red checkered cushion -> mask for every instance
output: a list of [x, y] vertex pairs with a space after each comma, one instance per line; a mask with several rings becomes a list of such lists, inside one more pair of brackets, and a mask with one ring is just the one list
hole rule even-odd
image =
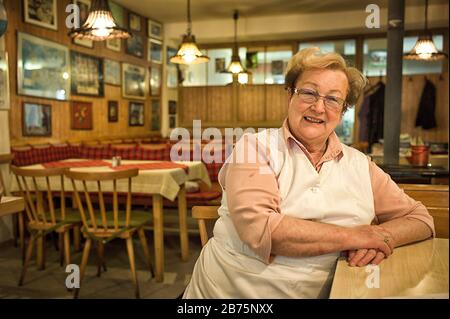
[[110, 150], [110, 156], [108, 157], [112, 158], [114, 156], [119, 156], [123, 159], [128, 160], [133, 160], [137, 159], [137, 153], [136, 155], [137, 149], [137, 145], [133, 144], [129, 145], [111, 145]]
[[158, 144], [154, 145], [150, 144], [144, 145], [140, 144], [142, 145], [139, 145], [136, 151], [136, 160], [159, 160], [170, 161], [170, 145], [168, 144]]
[[12, 163], [13, 165], [18, 166], [23, 166], [30, 165], [36, 163], [38, 159], [36, 157], [34, 151], [31, 147], [21, 147], [17, 148], [12, 148], [11, 151], [14, 156]]
[[106, 159], [110, 158], [110, 145], [108, 144], [106, 145], [100, 145], [96, 146], [90, 145], [81, 145], [79, 152], [79, 156], [80, 158], [93, 159]]

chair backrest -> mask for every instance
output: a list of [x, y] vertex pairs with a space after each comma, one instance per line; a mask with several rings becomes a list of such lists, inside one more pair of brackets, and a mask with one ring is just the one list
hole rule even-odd
[[[103, 232], [106, 234], [119, 231], [119, 207], [117, 181], [123, 179], [128, 179], [127, 187], [127, 191], [125, 219], [125, 229], [130, 225], [131, 213], [131, 203], [132, 177], [138, 176], [138, 169], [129, 169], [129, 170], [106, 172], [82, 172], [74, 170], [66, 170], [65, 175], [71, 179], [71, 184], [73, 188], [76, 204], [80, 212], [81, 217], [85, 230], [89, 232]], [[112, 215], [113, 225], [108, 223], [110, 212], [107, 212], [104, 197], [104, 190], [112, 190], [113, 204], [113, 210]], [[92, 196], [98, 195], [99, 212], [94, 209]], [[84, 193], [84, 202], [80, 196], [80, 192]], [[80, 182], [78, 187], [76, 181]]]
[[448, 227], [449, 221], [449, 189], [448, 185], [432, 185], [410, 184], [398, 184], [405, 192], [407, 194], [414, 199], [423, 203], [426, 207], [433, 218], [435, 224], [436, 236], [439, 238], [449, 238], [449, 231]]
[[[21, 195], [25, 200], [25, 210], [30, 222], [49, 224], [56, 224], [58, 219], [63, 221], [65, 218], [64, 184], [63, 180], [64, 176], [64, 168], [34, 169], [26, 169], [14, 166], [10, 167], [15, 176], [18, 188]], [[52, 182], [54, 187], [60, 189], [60, 197], [61, 201], [60, 206], [60, 216], [56, 216], [54, 199], [52, 188]], [[61, 183], [57, 187], [56, 183]], [[43, 200], [46, 196], [47, 201]]]
[[202, 247], [206, 244], [208, 240], [212, 237], [214, 225], [216, 221], [219, 217], [218, 212], [218, 208], [221, 206], [194, 206], [192, 209], [192, 217], [197, 219], [198, 223]]
[[[12, 162], [13, 156], [12, 154], [1, 154], [0, 157], [0, 165], [3, 164], [8, 164], [8, 165]], [[1, 169], [0, 167], [0, 200], [3, 195], [6, 195], [6, 188]]]

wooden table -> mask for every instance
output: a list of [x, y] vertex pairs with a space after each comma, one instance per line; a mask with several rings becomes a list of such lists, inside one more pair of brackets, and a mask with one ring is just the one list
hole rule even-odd
[[20, 212], [24, 210], [25, 208], [25, 202], [23, 198], [19, 197], [4, 196], [1, 198], [0, 205], [0, 217], [2, 217], [11, 214]]
[[[176, 162], [188, 166], [188, 174], [184, 169], [180, 168], [145, 170], [139, 170], [139, 175], [133, 178], [132, 191], [136, 193], [147, 194], [152, 197], [152, 207], [154, 231], [155, 263], [155, 280], [162, 283], [164, 274], [164, 238], [163, 215], [163, 197], [172, 201], [177, 200], [178, 204], [180, 233], [181, 259], [186, 262], [189, 257], [189, 245], [187, 225], [187, 207], [185, 193], [185, 182], [192, 180], [201, 180], [210, 186], [211, 182], [206, 167], [203, 163], [199, 162]], [[100, 166], [98, 167], [89, 167], [71, 168], [71, 170], [85, 172], [96, 172], [111, 171], [112, 169], [106, 166]], [[59, 191], [61, 185], [58, 178], [50, 178], [50, 183], [53, 191]], [[127, 192], [127, 180], [117, 181], [117, 188], [119, 192]], [[122, 165], [156, 162], [154, 161], [122, 160]], [[68, 179], [64, 177], [64, 185], [65, 191], [72, 191], [72, 185]], [[27, 169], [44, 169], [43, 165], [39, 164], [21, 167]], [[96, 191], [97, 187], [95, 182], [87, 182], [87, 186], [88, 190]], [[10, 189], [15, 192], [18, 188], [13, 177]], [[46, 187], [44, 181], [38, 181], [38, 185], [41, 189]], [[77, 162], [82, 161], [79, 159], [68, 159], [63, 162], [68, 162], [73, 161]], [[104, 192], [112, 191], [112, 189], [105, 187]], [[103, 160], [110, 163], [110, 160]]]
[[[340, 258], [337, 265], [330, 295], [331, 299], [351, 298], [449, 298], [449, 283], [448, 279], [449, 269], [449, 239], [431, 239], [401, 247], [395, 249], [393, 254], [379, 265], [379, 288], [375, 287], [373, 280], [374, 270], [366, 267], [350, 267], [344, 257]], [[373, 286], [373, 288], [368, 288], [366, 281]]]

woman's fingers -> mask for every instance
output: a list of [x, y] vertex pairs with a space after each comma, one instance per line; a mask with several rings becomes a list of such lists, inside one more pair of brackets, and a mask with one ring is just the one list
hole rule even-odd
[[361, 267], [366, 265], [370, 263], [376, 256], [377, 255], [377, 251], [374, 249], [369, 249], [363, 258], [361, 258], [359, 262], [358, 261], [357, 266]]
[[366, 249], [359, 249], [354, 256], [349, 262], [350, 267], [351, 266], [354, 266], [358, 264], [358, 263], [366, 254], [368, 250]]
[[356, 254], [356, 250], [350, 250], [349, 252], [348, 250], [348, 255], [347, 259], [348, 263], [355, 255]]
[[381, 252], [377, 252], [376, 257], [372, 260], [371, 264], [377, 265], [384, 259], [385, 259], [386, 256]]
[[380, 242], [378, 247], [373, 247], [379, 250], [386, 255], [386, 257], [390, 256], [391, 255], [393, 250], [390, 247], [387, 243], [383, 241], [384, 242]]

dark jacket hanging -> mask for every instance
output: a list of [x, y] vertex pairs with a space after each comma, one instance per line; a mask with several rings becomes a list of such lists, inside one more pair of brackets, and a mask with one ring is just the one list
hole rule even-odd
[[384, 120], [384, 110], [385, 88], [385, 83], [380, 82], [378, 87], [375, 92], [370, 95], [370, 105], [368, 119], [369, 129], [368, 135], [369, 151], [371, 151], [371, 145], [378, 142], [379, 140], [383, 138]]
[[417, 115], [416, 120], [415, 126], [420, 126], [424, 129], [431, 129], [436, 127], [435, 111], [436, 105], [436, 88], [434, 84], [430, 80], [426, 79], [426, 81], [421, 97]]

